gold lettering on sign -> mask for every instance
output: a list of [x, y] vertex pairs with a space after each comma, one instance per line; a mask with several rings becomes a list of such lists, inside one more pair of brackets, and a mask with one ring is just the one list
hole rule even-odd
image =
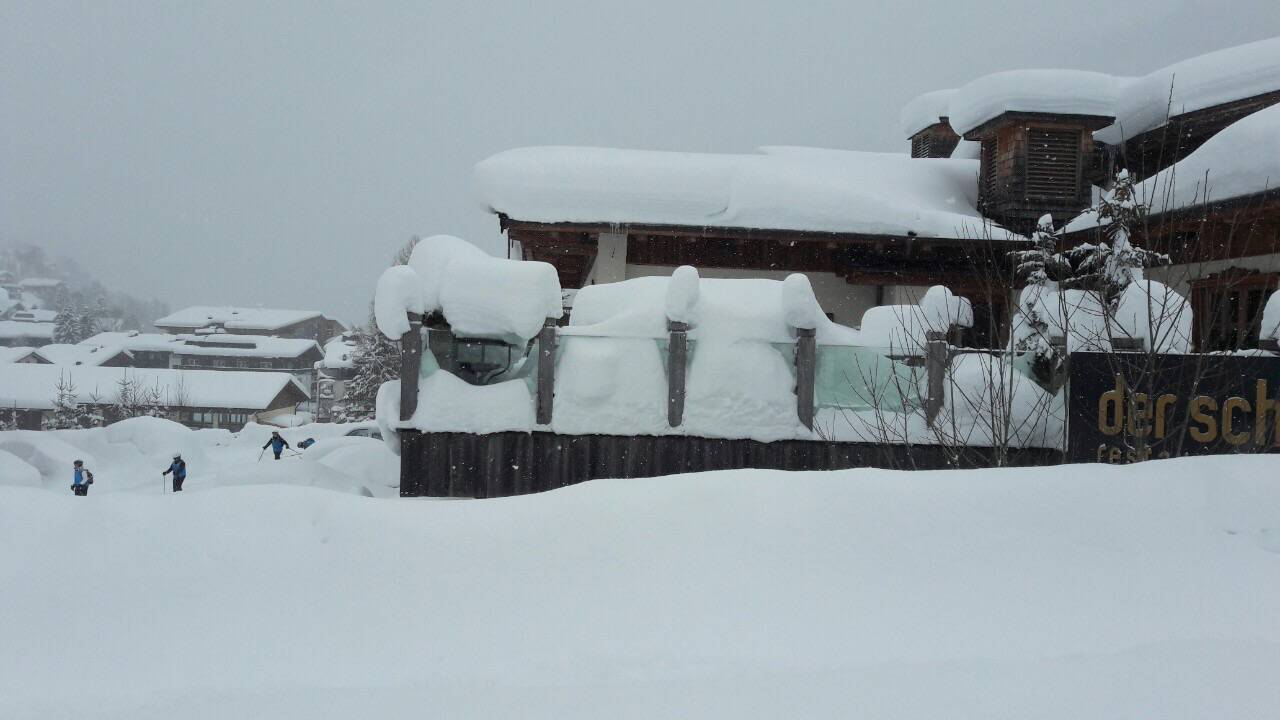
[[1207, 396], [1198, 396], [1191, 401], [1190, 417], [1192, 421], [1200, 423], [1204, 427], [1197, 427], [1193, 425], [1190, 429], [1190, 434], [1193, 440], [1204, 443], [1211, 442], [1217, 439], [1218, 435], [1217, 421], [1215, 417], [1206, 413], [1205, 411], [1216, 412], [1218, 408], [1217, 400]]
[[1131, 436], [1138, 437], [1145, 437], [1149, 435], [1151, 430], [1151, 408], [1149, 396], [1145, 393], [1133, 393], [1128, 420], [1128, 431]]
[[1115, 389], [1104, 392], [1099, 400], [1098, 417], [1098, 427], [1100, 432], [1105, 435], [1116, 435], [1122, 432], [1125, 423], [1124, 410], [1126, 387], [1124, 379], [1120, 374], [1115, 374]]
[[1166, 423], [1168, 408], [1175, 403], [1177, 399], [1175, 395], [1169, 394], [1163, 394], [1156, 400], [1155, 407], [1155, 437], [1162, 440], [1166, 435]]
[[1238, 446], [1248, 442], [1249, 437], [1248, 433], [1240, 433], [1234, 432], [1234, 410], [1238, 409], [1247, 414], [1251, 409], [1249, 402], [1242, 397], [1230, 397], [1222, 404], [1222, 437], [1231, 445]]
[[[1259, 448], [1265, 447], [1268, 422], [1271, 416], [1278, 412], [1277, 401], [1269, 397], [1267, 380], [1259, 378], [1256, 383], [1254, 438], [1255, 443]], [[1280, 444], [1280, 418], [1276, 418], [1275, 444]]]

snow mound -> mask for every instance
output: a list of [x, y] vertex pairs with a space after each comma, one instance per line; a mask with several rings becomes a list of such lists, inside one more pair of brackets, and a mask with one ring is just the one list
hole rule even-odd
[[68, 485], [71, 481], [73, 464], [76, 459], [83, 460], [86, 466], [96, 474], [100, 472], [95, 457], [80, 450], [64, 441], [68, 434], [61, 432], [56, 433], [35, 431], [8, 431], [0, 433], [0, 451], [4, 451], [20, 460], [25, 464], [36, 469], [47, 481], [65, 477]]
[[1073, 70], [1015, 70], [991, 74], [977, 79], [956, 90], [949, 103], [950, 124], [958, 134], [964, 135], [1002, 114], [1009, 112], [1045, 113], [1071, 115], [1114, 117], [1121, 84], [1117, 78], [1101, 73]]
[[16, 455], [5, 450], [0, 450], [0, 485], [39, 487], [43, 483], [40, 471]]

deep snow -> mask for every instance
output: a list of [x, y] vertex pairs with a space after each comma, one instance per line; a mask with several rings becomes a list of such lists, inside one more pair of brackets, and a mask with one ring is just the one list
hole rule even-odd
[[1280, 708], [1280, 492], [1273, 457], [1240, 456], [1153, 462], [1134, 467], [1084, 466], [999, 471], [904, 473], [869, 470], [832, 473], [726, 472], [648, 480], [598, 481], [536, 496], [482, 501], [384, 500], [289, 486], [221, 488], [178, 496], [102, 492], [85, 498], [30, 488], [0, 488], [0, 718], [48, 718], [663, 717], [1092, 718], [1265, 718]]

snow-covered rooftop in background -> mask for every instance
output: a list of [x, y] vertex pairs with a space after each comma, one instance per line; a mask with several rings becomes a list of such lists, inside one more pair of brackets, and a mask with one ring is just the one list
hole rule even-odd
[[475, 166], [480, 196], [490, 210], [523, 221], [641, 224], [783, 230], [947, 238], [1015, 237], [983, 220], [976, 209], [978, 162], [965, 160], [912, 159], [908, 155], [790, 147], [763, 147], [755, 154], [706, 154], [579, 147], [529, 147], [502, 152]]
[[16, 310], [10, 317], [10, 319], [18, 322], [41, 323], [53, 323], [57, 316], [58, 312], [54, 310], [36, 309]]
[[221, 306], [192, 306], [173, 313], [156, 321], [154, 325], [163, 328], [186, 328], [195, 329], [213, 325], [221, 325], [231, 329], [258, 330], [275, 330], [322, 316], [319, 311]]
[[1036, 69], [1006, 71], [983, 76], [957, 89], [950, 99], [946, 113], [955, 132], [962, 135], [1007, 112], [1028, 112], [1113, 117], [1120, 87], [1119, 79], [1110, 75], [1089, 71]]
[[945, 89], [925, 93], [918, 96], [907, 103], [903, 108], [900, 115], [900, 121], [903, 134], [908, 137], [913, 136], [926, 128], [939, 122], [941, 118], [948, 116], [949, 103], [956, 91], [955, 89]]
[[118, 332], [103, 332], [85, 339], [79, 344], [103, 347], [119, 347], [131, 351], [172, 351], [180, 341], [180, 336], [161, 333], [143, 333], [135, 331], [120, 331]]
[[1164, 125], [1168, 117], [1280, 90], [1280, 36], [1269, 39], [1232, 47], [1187, 59], [1126, 82], [1116, 104], [1116, 123], [1095, 133], [1095, 138], [1106, 143], [1115, 144]]
[[0, 407], [52, 410], [59, 378], [65, 378], [76, 385], [77, 402], [83, 403], [102, 402], [112, 402], [117, 395], [119, 383], [123, 378], [133, 379], [146, 389], [159, 388], [164, 403], [175, 404], [182, 398], [181, 406], [259, 410], [267, 409], [275, 398], [288, 387], [292, 386], [305, 398], [307, 390], [288, 373], [275, 372], [153, 369], [147, 368], [122, 368], [28, 364], [10, 364], [0, 374]]
[[54, 323], [40, 323], [5, 320], [0, 322], [0, 340], [26, 338], [45, 341], [37, 343], [43, 345], [52, 340], [54, 328]]
[[[1280, 185], [1280, 122], [1280, 105], [1273, 105], [1237, 121], [1221, 131], [1179, 162], [1137, 185], [1135, 194], [1156, 213], [1179, 209], [1208, 201], [1217, 202], [1277, 189]], [[1091, 209], [1070, 222], [1064, 230], [1072, 232], [1097, 226], [1095, 214]]]
[[14, 363], [19, 361], [34, 353], [37, 348], [26, 346], [18, 347], [0, 347], [0, 364], [10, 363]]
[[356, 349], [355, 341], [344, 336], [338, 336], [327, 341], [323, 346], [324, 357], [320, 364], [323, 368], [336, 369], [351, 368], [354, 364], [354, 357]]
[[113, 347], [92, 346], [81, 344], [51, 344], [40, 347], [36, 351], [37, 355], [55, 365], [88, 366], [98, 366], [123, 352], [123, 349], [117, 346]]
[[174, 344], [172, 350], [175, 355], [202, 356], [229, 356], [294, 358], [313, 350], [319, 353], [319, 346], [314, 340], [308, 339], [280, 338], [269, 336], [218, 333], [216, 334], [186, 334], [177, 336], [179, 342]]

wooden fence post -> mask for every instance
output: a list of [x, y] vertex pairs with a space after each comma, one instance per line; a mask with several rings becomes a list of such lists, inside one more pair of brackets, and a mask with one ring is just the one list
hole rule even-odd
[[400, 400], [400, 421], [409, 421], [417, 408], [422, 346], [421, 330], [422, 324], [422, 316], [415, 313], [408, 313], [410, 330], [401, 337]]
[[539, 361], [537, 374], [536, 421], [538, 425], [547, 425], [551, 423], [553, 414], [554, 378], [557, 337], [557, 319], [547, 318], [539, 335]]
[[925, 360], [927, 384], [925, 410], [927, 423], [932, 426], [945, 402], [945, 376], [950, 354], [950, 348], [945, 331], [926, 331], [926, 348]]
[[797, 328], [796, 373], [797, 413], [802, 424], [809, 430], [813, 429], [815, 410], [816, 350], [816, 331], [812, 328]]
[[687, 366], [687, 334], [690, 327], [687, 323], [668, 320], [669, 335], [668, 370], [668, 421], [670, 428], [681, 425], [685, 406]]

